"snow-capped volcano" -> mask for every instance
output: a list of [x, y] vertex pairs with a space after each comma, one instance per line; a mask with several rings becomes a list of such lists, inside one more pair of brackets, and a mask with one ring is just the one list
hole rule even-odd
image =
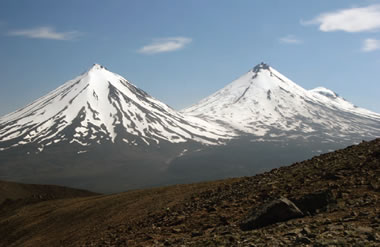
[[209, 121], [221, 123], [236, 130], [258, 136], [284, 136], [291, 137], [292, 135], [304, 137], [323, 134], [333, 137], [349, 137], [353, 134], [365, 137], [380, 137], [380, 114], [359, 108], [348, 102], [329, 89], [320, 87], [312, 90], [306, 90], [290, 80], [268, 65], [261, 63], [247, 73], [210, 96], [202, 100], [195, 105], [183, 110], [183, 114], [200, 117]]
[[61, 142], [77, 143], [83, 146], [106, 142], [122, 141], [131, 145], [149, 145], [153, 143], [158, 144], [162, 141], [173, 143], [192, 141], [209, 144], [216, 144], [227, 134], [224, 128], [190, 116], [186, 117], [139, 89], [122, 77], [109, 71], [101, 65], [95, 64], [90, 70], [76, 78], [67, 82], [58, 88], [25, 107], [19, 110], [0, 118], [0, 149], [3, 150], [26, 144], [33, 144], [41, 151], [47, 146]]

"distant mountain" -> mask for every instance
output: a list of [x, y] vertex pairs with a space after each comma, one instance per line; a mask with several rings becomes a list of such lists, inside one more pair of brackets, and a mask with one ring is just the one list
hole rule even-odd
[[56, 184], [87, 189], [100, 192], [112, 192], [152, 186], [199, 181], [229, 177], [251, 175], [288, 163], [309, 158], [316, 154], [331, 151], [348, 145], [380, 136], [380, 114], [356, 107], [328, 89], [320, 88], [308, 91], [294, 83], [263, 62], [235, 81], [195, 105], [180, 112], [174, 110], [135, 86], [122, 77], [97, 64], [81, 75], [21, 109], [0, 118], [0, 179], [22, 182]]
[[139, 89], [122, 77], [107, 70], [103, 66], [95, 64], [89, 71], [70, 81], [27, 106], [17, 111], [0, 118], [0, 150], [5, 150], [19, 146], [30, 144], [34, 144], [37, 149], [36, 152], [41, 152], [45, 147], [62, 142], [76, 143], [82, 146], [82, 152], [86, 151], [86, 146], [110, 142], [124, 142], [130, 145], [158, 145], [162, 142], [179, 143], [190, 141], [211, 144], [218, 144], [225, 134], [224, 129], [193, 117], [186, 117]]
[[352, 140], [354, 136], [358, 138], [374, 138], [380, 136], [380, 114], [355, 106], [332, 91], [322, 87], [311, 90], [306, 90], [290, 80], [268, 65], [261, 63], [245, 74], [225, 87], [194, 105], [181, 112], [185, 114], [200, 117], [211, 122], [217, 122], [241, 132], [251, 134], [256, 137], [288, 139], [323, 137], [325, 141]]
[[209, 123], [202, 119], [181, 114], [135, 86], [122, 77], [109, 71], [103, 66], [96, 64], [86, 72], [23, 108], [0, 118], [0, 179], [38, 183], [52, 183], [108, 192], [166, 183], [167, 179], [163, 173], [173, 159], [191, 150], [197, 150], [212, 145], [223, 144], [234, 136], [233, 132], [215, 123]]
[[194, 105], [181, 111], [184, 115], [198, 117], [212, 123], [217, 123], [236, 132], [238, 136], [221, 146], [214, 146], [195, 152], [188, 152], [184, 155], [173, 160], [169, 169], [173, 176], [180, 177], [185, 173], [190, 182], [197, 178], [197, 181], [228, 177], [252, 175], [289, 163], [310, 158], [316, 154], [329, 152], [355, 143], [380, 137], [380, 114], [375, 113], [355, 106], [332, 91], [321, 87], [311, 90], [306, 90], [290, 80], [268, 65], [261, 63], [248, 72], [218, 91]]

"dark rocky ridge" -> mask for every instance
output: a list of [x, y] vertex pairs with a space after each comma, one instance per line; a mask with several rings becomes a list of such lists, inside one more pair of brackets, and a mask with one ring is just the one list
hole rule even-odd
[[[246, 177], [199, 184], [173, 186], [83, 199], [43, 202], [16, 209], [0, 216], [0, 246], [32, 245], [97, 246], [306, 246], [380, 246], [380, 139], [317, 156], [309, 160], [283, 167], [251, 177]], [[303, 213], [302, 217], [272, 224], [252, 230], [242, 231], [239, 226], [251, 213], [260, 210], [266, 203], [285, 197], [294, 202]]]
[[53, 185], [27, 184], [18, 183], [5, 181], [0, 181], [0, 206], [4, 201], [12, 202], [10, 201], [27, 200], [38, 201], [47, 200], [69, 198], [78, 197], [82, 197], [98, 195], [100, 194], [84, 190], [76, 189], [65, 187]]

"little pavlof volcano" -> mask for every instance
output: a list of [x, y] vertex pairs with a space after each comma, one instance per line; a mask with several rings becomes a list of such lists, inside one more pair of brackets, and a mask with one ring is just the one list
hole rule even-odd
[[135, 86], [122, 77], [109, 71], [96, 63], [91, 69], [29, 105], [0, 119], [0, 179], [28, 182], [58, 184], [104, 192], [116, 191], [158, 185], [188, 182], [254, 174], [284, 164], [308, 158], [319, 152], [324, 152], [350, 145], [364, 139], [370, 139], [380, 136], [380, 115], [354, 106], [330, 90], [323, 88], [305, 90], [266, 64], [260, 64], [238, 79], [195, 105], [180, 112], [174, 110]]

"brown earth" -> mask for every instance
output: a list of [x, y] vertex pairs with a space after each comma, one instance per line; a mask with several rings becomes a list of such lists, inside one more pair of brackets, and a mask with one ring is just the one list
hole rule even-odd
[[[380, 246], [380, 138], [330, 153], [321, 155], [308, 160], [251, 177], [247, 177], [204, 183], [131, 191], [117, 194], [49, 200], [15, 204], [3, 202], [0, 209], [0, 246], [298, 246]], [[242, 224], [251, 215], [261, 211], [269, 203], [284, 197], [289, 199], [303, 212], [305, 216], [264, 226], [256, 224], [254, 229], [241, 229]]]

